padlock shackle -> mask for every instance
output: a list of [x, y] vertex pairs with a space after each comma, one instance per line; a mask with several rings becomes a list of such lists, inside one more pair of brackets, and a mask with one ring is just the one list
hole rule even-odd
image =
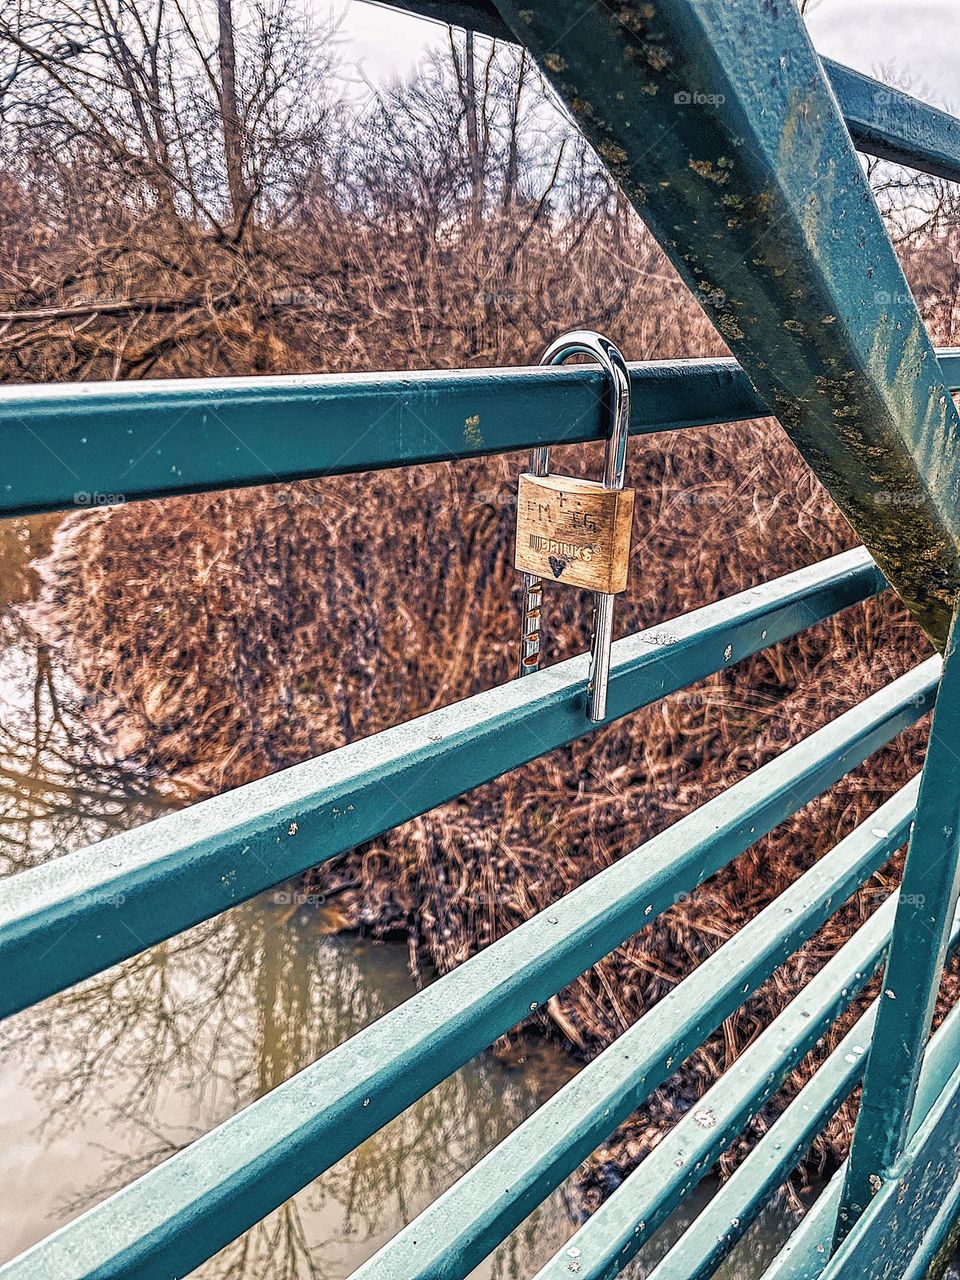
[[[576, 354], [589, 356], [598, 362], [607, 375], [609, 430], [604, 465], [603, 488], [619, 491], [624, 486], [626, 455], [630, 418], [630, 377], [626, 364], [618, 348], [601, 334], [587, 330], [575, 330], [559, 337], [545, 351], [539, 364], [557, 366]], [[587, 716], [597, 723], [605, 718], [616, 595], [594, 592], [595, 607], [588, 679]], [[541, 620], [543, 598], [541, 578], [534, 573], [524, 573], [524, 614], [519, 675], [525, 676], [539, 669], [542, 647]], [[530, 474], [541, 478], [549, 475], [549, 447], [531, 449], [529, 464]]]
[[[541, 365], [558, 366], [574, 355], [586, 355], [596, 360], [607, 374], [608, 384], [610, 428], [604, 463], [603, 484], [606, 489], [622, 489], [624, 484], [627, 445], [630, 419], [630, 378], [626, 363], [619, 349], [608, 339], [599, 333], [588, 330], [576, 330], [561, 336], [549, 345], [540, 361]], [[531, 449], [529, 469], [534, 476], [546, 476], [549, 472], [549, 447]]]

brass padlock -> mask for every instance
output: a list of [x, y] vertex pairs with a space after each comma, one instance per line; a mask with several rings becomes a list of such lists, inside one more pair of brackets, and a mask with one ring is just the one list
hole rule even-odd
[[595, 605], [588, 685], [588, 719], [604, 720], [612, 640], [615, 595], [625, 590], [628, 576], [634, 493], [623, 488], [630, 415], [630, 378], [621, 352], [602, 335], [589, 331], [576, 331], [558, 338], [543, 354], [541, 365], [558, 365], [576, 353], [595, 357], [606, 372], [609, 385], [608, 407], [610, 427], [602, 482], [549, 474], [549, 448], [531, 450], [529, 471], [519, 477], [515, 566], [523, 572], [524, 598], [520, 666], [521, 677], [540, 669], [543, 579], [595, 592]]

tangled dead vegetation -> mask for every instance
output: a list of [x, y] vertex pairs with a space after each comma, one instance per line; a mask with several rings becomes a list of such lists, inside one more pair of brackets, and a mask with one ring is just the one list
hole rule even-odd
[[[168, 170], [118, 164], [108, 136], [98, 170], [68, 142], [24, 152], [4, 189], [0, 250], [13, 264], [0, 352], [6, 376], [19, 380], [361, 370], [531, 363], [561, 330], [586, 323], [605, 332], [634, 360], [721, 352], [701, 313], [588, 153], [569, 137], [527, 146], [522, 123], [532, 72], [521, 53], [493, 54], [478, 81], [453, 41], [451, 69], [393, 91], [351, 128], [343, 152], [318, 151], [330, 121], [305, 121], [283, 153], [301, 158], [289, 190], [268, 172], [277, 139], [263, 139], [260, 194], [240, 191], [220, 223], [203, 212], [217, 165], [193, 191], [189, 171], [164, 198]], [[194, 798], [211, 795], [514, 677], [519, 601], [511, 554], [516, 457], [129, 505], [69, 516], [44, 567], [43, 628], [58, 635], [94, 723], [114, 750]], [[924, 657], [927, 642], [888, 594], [490, 783], [311, 874], [346, 927], [408, 937], [414, 967], [443, 973]], [[768, 420], [633, 441], [627, 481], [637, 490], [632, 583], [617, 616], [621, 635], [851, 547], [851, 531], [775, 423]], [[918, 770], [922, 754], [922, 725], [872, 759], [560, 993], [528, 1021], [587, 1059], [611, 1042]], [[887, 895], [900, 870], [895, 858], [677, 1072], [663, 1091], [596, 1156], [580, 1181], [586, 1204], [608, 1191]], [[938, 215], [903, 248], [938, 340], [951, 340], [960, 291], [956, 235]], [[590, 619], [580, 595], [549, 591], [547, 661], [585, 649]], [[816, 1145], [814, 1160], [834, 1161], [844, 1152], [852, 1112], [848, 1104]], [[598, 474], [598, 449], [556, 450], [556, 468]], [[834, 1029], [766, 1112], [783, 1105], [840, 1035]], [[50, 203], [51, 173], [70, 199]], [[522, 1054], [522, 1032], [499, 1047]], [[284, 102], [311, 102], [287, 86]]]
[[[69, 518], [47, 570], [47, 607], [67, 635], [92, 718], [122, 754], [160, 772], [194, 796], [218, 792], [514, 677], [518, 582], [510, 565], [516, 459], [499, 459], [140, 504]], [[345, 927], [409, 936], [415, 963], [443, 973], [911, 665], [927, 652], [926, 641], [890, 596], [866, 604], [440, 808], [309, 877], [329, 897]], [[774, 422], [766, 421], [633, 442], [629, 481], [637, 490], [632, 584], [619, 614], [620, 633], [656, 624], [695, 606], [852, 546], [850, 530]], [[915, 772], [922, 757], [919, 729], [874, 758], [567, 988], [532, 1019], [589, 1058], [611, 1041]], [[680, 1070], [660, 1096], [599, 1155], [586, 1179], [588, 1197], [603, 1194], [655, 1141], [667, 1121], [692, 1102], [882, 900], [897, 876], [895, 859]], [[549, 592], [548, 661], [582, 651], [590, 620], [578, 593]], [[818, 1143], [817, 1158], [834, 1160], [844, 1148], [849, 1108]], [[558, 452], [557, 467], [598, 466], [597, 449]], [[787, 1096], [805, 1079], [809, 1065], [792, 1077]], [[523, 1052], [517, 1035], [502, 1051]]]

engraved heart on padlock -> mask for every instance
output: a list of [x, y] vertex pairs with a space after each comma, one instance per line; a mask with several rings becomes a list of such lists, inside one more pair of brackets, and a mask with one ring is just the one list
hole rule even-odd
[[569, 563], [567, 559], [550, 556], [549, 563], [554, 574], [555, 578], [559, 579]]

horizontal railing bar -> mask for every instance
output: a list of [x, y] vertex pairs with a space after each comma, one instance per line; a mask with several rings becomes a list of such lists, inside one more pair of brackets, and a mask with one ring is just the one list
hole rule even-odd
[[[0, 387], [0, 437], [4, 457], [0, 515], [76, 506], [76, 494], [94, 495], [100, 503], [261, 484], [484, 456], [536, 446], [603, 440], [607, 430], [603, 404], [604, 374], [586, 365], [563, 368], [494, 368], [467, 370], [195, 379]], [[734, 360], [662, 361], [631, 365], [632, 406], [631, 433], [639, 434], [754, 418], [768, 412]]]
[[[606, 431], [603, 374], [587, 365], [564, 368], [516, 368], [360, 374], [330, 374], [0, 386], [1, 516], [294, 480], [489, 455], [537, 446], [603, 440]], [[769, 412], [734, 359], [727, 359], [642, 362], [631, 365], [632, 433], [644, 434], [755, 418]], [[946, 349], [939, 353], [945, 379], [960, 389], [960, 350]]]
[[1, 1270], [4, 1280], [42, 1280], [88, 1276], [160, 1280], [190, 1271], [312, 1180], [662, 911], [924, 714], [934, 699], [941, 663], [935, 656], [718, 795], [343, 1044]]
[[[824, 1270], [828, 1260], [847, 1167], [845, 1160], [804, 1216], [784, 1247], [763, 1274], [761, 1280], [816, 1280]], [[960, 1059], [960, 1003], [956, 1003], [931, 1038], [926, 1050], [909, 1131], [912, 1138], [930, 1113]], [[951, 947], [957, 947], [960, 916], [960, 912], [955, 916]]]
[[960, 181], [960, 120], [901, 91], [824, 57], [822, 63], [840, 106], [853, 141], [860, 151], [947, 180]]
[[[648, 1280], [707, 1280], [738, 1244], [828, 1120], [861, 1079], [877, 1016], [877, 1001], [873, 1002], [752, 1150], [649, 1275]], [[960, 912], [955, 916], [948, 950], [955, 951], [960, 940]], [[960, 1005], [952, 1013], [954, 1025], [960, 1028]]]
[[537, 1274], [536, 1280], [569, 1280], [568, 1262], [575, 1248], [581, 1280], [610, 1280], [623, 1270], [656, 1230], [700, 1181], [749, 1120], [778, 1091], [789, 1072], [796, 1066], [872, 978], [887, 949], [893, 925], [895, 902], [887, 902], [868, 920], [707, 1091], [566, 1244]]
[[[588, 658], [582, 656], [435, 711], [276, 774], [0, 881], [0, 1013], [12, 1013], [376, 836], [464, 792], [592, 730], [583, 710]], [[613, 648], [607, 723], [722, 669], [884, 589], [884, 579], [865, 551], [859, 548], [618, 641]]]
[[[402, 1274], [407, 1280], [462, 1280], [620, 1123], [636, 1110], [688, 1055], [761, 984], [905, 841], [915, 809], [917, 783], [913, 781], [751, 920], [441, 1196], [355, 1273], [352, 1280], [390, 1280]], [[839, 986], [867, 983], [889, 932], [882, 922], [845, 954], [857, 958]], [[591, 1236], [577, 1259], [585, 1277], [589, 1275], [603, 1231]], [[656, 1188], [655, 1196], [667, 1195], [666, 1175], [658, 1162], [656, 1179], [641, 1173], [640, 1183]], [[638, 1247], [657, 1223], [652, 1212], [638, 1215], [647, 1225], [636, 1233]], [[813, 1001], [825, 982], [807, 987]], [[685, 1158], [683, 1178], [692, 1175]]]
[[[863, 152], [900, 163], [939, 177], [960, 181], [960, 121], [944, 112], [870, 77], [861, 74], [830, 59], [821, 58], [854, 144]], [[387, 6], [470, 29], [494, 38], [514, 42], [516, 38], [490, 0], [384, 0]]]

